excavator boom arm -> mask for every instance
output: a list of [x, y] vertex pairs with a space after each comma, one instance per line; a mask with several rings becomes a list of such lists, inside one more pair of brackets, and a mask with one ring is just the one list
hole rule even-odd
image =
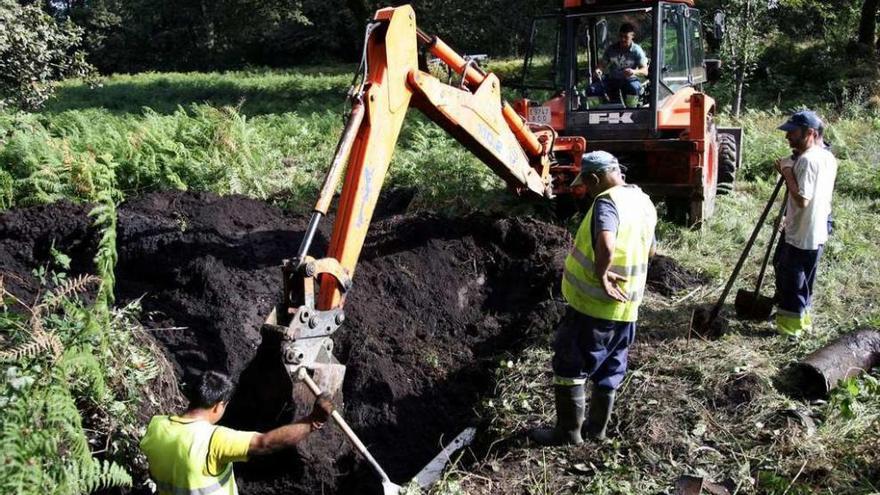
[[[585, 148], [583, 138], [558, 138], [551, 128], [532, 130], [502, 98], [499, 79], [460, 56], [441, 40], [417, 30], [413, 8], [407, 5], [379, 10], [367, 28], [362, 81], [351, 89], [352, 107], [322, 187], [306, 232], [295, 257], [283, 263], [284, 297], [263, 326], [275, 338], [280, 337], [281, 355], [290, 376], [297, 377], [301, 367], [312, 369], [322, 388], [336, 391], [341, 384], [344, 368], [332, 356], [332, 334], [344, 321], [343, 307], [385, 177], [408, 109], [413, 105], [447, 131], [491, 168], [516, 194], [538, 198], [552, 196], [550, 169], [552, 151], [571, 154], [575, 163]], [[418, 68], [418, 41], [426, 44], [431, 52], [461, 75], [461, 84], [457, 87], [442, 82]], [[326, 216], [340, 181], [343, 185], [325, 258], [315, 260], [308, 253], [322, 218]]]
[[[343, 163], [348, 163], [327, 256], [336, 259], [349, 276], [354, 272], [376, 203], [408, 108], [414, 106], [447, 131], [484, 162], [517, 193], [537, 197], [550, 195], [549, 165], [546, 159], [549, 143], [542, 141], [501, 97], [499, 80], [495, 75], [486, 73], [456, 53], [440, 39], [429, 36], [417, 29], [414, 12], [410, 6], [380, 9], [367, 37], [366, 64], [367, 71], [322, 190], [315, 211], [324, 216], [339, 180]], [[432, 53], [462, 75], [461, 87], [451, 86], [418, 69], [417, 40], [427, 44]], [[323, 276], [317, 308], [324, 310], [341, 306], [344, 297], [333, 277]]]

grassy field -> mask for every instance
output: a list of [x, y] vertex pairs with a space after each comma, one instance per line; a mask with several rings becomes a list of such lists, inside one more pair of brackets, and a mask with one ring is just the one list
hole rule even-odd
[[[774, 336], [770, 324], [731, 322], [731, 331], [719, 340], [687, 339], [686, 330], [692, 306], [714, 301], [773, 186], [772, 161], [788, 152], [781, 132], [775, 130], [787, 109], [749, 111], [738, 122], [746, 129], [745, 162], [735, 194], [720, 199], [716, 214], [699, 233], [662, 222], [658, 229], [659, 251], [712, 278], [699, 290], [666, 298], [651, 295], [645, 306], [629, 375], [622, 389], [610, 443], [573, 448], [536, 449], [506, 434], [551, 419], [554, 411], [549, 395], [549, 334], [518, 355], [502, 357], [495, 393], [484, 401], [480, 411], [499, 441], [480, 462], [458, 466], [438, 489], [439, 493], [652, 493], [669, 491], [678, 475], [695, 474], [717, 481], [730, 480], [740, 493], [878, 493], [880, 387], [872, 376], [850, 382], [827, 401], [807, 403], [787, 397], [775, 388], [781, 370], [837, 335], [862, 326], [880, 326], [880, 257], [880, 116], [853, 105], [827, 112], [830, 139], [841, 162], [834, 210], [836, 229], [822, 262], [817, 291], [815, 332], [795, 344]], [[55, 99], [40, 113], [0, 113], [0, 209], [49, 202], [62, 198], [110, 203], [148, 190], [174, 188], [248, 194], [299, 211], [309, 210], [342, 128], [343, 102], [353, 66], [307, 68], [289, 72], [269, 71], [199, 74], [147, 74], [109, 77], [96, 89], [74, 82], [64, 84]], [[516, 203], [489, 170], [432, 123], [413, 112], [406, 123], [386, 184], [418, 189], [412, 209], [430, 208], [453, 212], [483, 209], [548, 217], [549, 208]], [[743, 287], [755, 278], [759, 261], [752, 259], [744, 270]], [[98, 402], [109, 417], [116, 415], [106, 394]], [[116, 380], [134, 384], [146, 380], [143, 373]], [[501, 72], [512, 72], [513, 63], [500, 63]], [[19, 425], [6, 415], [3, 429]], [[116, 357], [107, 355], [100, 363], [109, 367]], [[813, 417], [811, 428], [796, 417]], [[127, 328], [119, 317], [117, 330]], [[744, 402], [731, 396], [745, 393]]]

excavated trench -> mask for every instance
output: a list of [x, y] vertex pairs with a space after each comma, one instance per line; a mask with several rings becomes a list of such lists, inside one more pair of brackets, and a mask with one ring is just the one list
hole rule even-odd
[[[550, 335], [564, 308], [558, 296], [559, 272], [572, 238], [563, 228], [528, 218], [502, 218], [476, 214], [454, 219], [432, 214], [394, 215], [398, 194], [381, 207], [369, 233], [346, 305], [347, 321], [335, 335], [337, 358], [348, 367], [344, 387], [344, 415], [394, 481], [407, 481], [462, 429], [476, 423], [480, 398], [491, 390], [492, 371], [500, 354], [518, 350], [530, 336]], [[179, 376], [185, 380], [206, 368], [226, 371], [240, 382], [224, 422], [235, 428], [265, 430], [308, 412], [295, 410], [289, 402], [289, 384], [275, 360], [260, 349], [259, 327], [276, 301], [281, 288], [280, 259], [292, 257], [309, 219], [290, 215], [264, 203], [238, 196], [221, 197], [203, 193], [161, 192], [133, 199], [119, 207], [117, 289], [120, 302], [142, 298], [142, 321], [166, 350]], [[73, 257], [72, 273], [89, 272], [97, 235], [89, 228], [88, 207], [61, 202], [53, 205], [22, 209], [0, 215], [0, 268], [7, 288], [27, 301], [38, 291], [30, 269], [48, 263], [51, 245]], [[351, 449], [337, 428], [326, 428], [295, 450], [241, 464], [236, 470], [242, 494], [307, 493], [369, 493], [379, 489], [372, 473]], [[656, 275], [651, 288], [660, 291], [681, 281]], [[317, 238], [313, 250], [322, 253], [329, 235], [329, 220]]]
[[[348, 366], [343, 392], [344, 415], [394, 480], [407, 480], [437, 453], [442, 437], [447, 441], [475, 420], [474, 408], [489, 385], [494, 356], [510, 348], [528, 332], [550, 332], [557, 317], [552, 291], [569, 236], [563, 229], [528, 219], [496, 219], [480, 215], [455, 219], [426, 215], [381, 218], [372, 227], [355, 274], [355, 285], [346, 303], [347, 322], [335, 335], [337, 357]], [[226, 423], [237, 428], [264, 430], [306, 413], [285, 408], [289, 390], [276, 362], [254, 359], [260, 340], [258, 329], [278, 297], [281, 286], [279, 261], [294, 254], [308, 219], [293, 217], [263, 203], [239, 197], [218, 197], [202, 194], [163, 193], [149, 195], [126, 204], [120, 212], [119, 291], [122, 300], [142, 296], [150, 327], [187, 329], [155, 331], [184, 376], [207, 368], [222, 369], [241, 379], [238, 394], [231, 402]], [[363, 493], [366, 487], [377, 486], [370, 471], [358, 461], [336, 428], [326, 429], [297, 450], [254, 461], [237, 469], [243, 493]], [[316, 240], [316, 252], [322, 252], [329, 234], [325, 229]]]
[[[421, 214], [378, 218], [371, 228], [346, 305], [347, 321], [335, 336], [337, 357], [348, 366], [344, 388], [344, 415], [395, 481], [407, 481], [464, 427], [475, 423], [480, 396], [488, 391], [497, 355], [518, 348], [526, 335], [551, 332], [562, 308], [557, 299], [558, 271], [570, 241], [569, 233], [559, 227], [526, 218], [495, 218], [479, 214], [457, 218]], [[281, 286], [279, 261], [293, 255], [307, 222], [307, 217], [291, 216], [267, 204], [241, 197], [175, 192], [153, 193], [127, 202], [119, 208], [117, 293], [120, 302], [142, 297], [144, 323], [167, 350], [177, 372], [185, 379], [204, 369], [221, 369], [241, 380], [224, 421], [233, 427], [264, 430], [306, 413], [287, 405], [288, 383], [273, 364], [255, 356], [261, 341], [258, 329], [278, 297]], [[379, 486], [336, 428], [326, 428], [296, 450], [242, 464], [236, 470], [242, 493], [366, 493]], [[34, 295], [37, 287], [26, 281], [30, 268], [45, 262], [53, 238], [56, 250], [74, 251], [74, 271], [89, 271], [96, 236], [88, 228], [87, 207], [59, 203], [5, 214], [0, 222], [0, 271], [21, 273], [24, 281], [6, 285], [19, 294]], [[329, 233], [325, 228], [316, 239], [315, 250], [322, 253]]]

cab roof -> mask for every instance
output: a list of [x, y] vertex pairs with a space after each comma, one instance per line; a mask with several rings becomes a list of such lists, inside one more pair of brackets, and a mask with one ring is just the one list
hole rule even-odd
[[[611, 6], [628, 7], [636, 7], [642, 4], [649, 4], [656, 3], [658, 0], [564, 0], [564, 9], [580, 9], [594, 7], [607, 7]], [[694, 7], [694, 0], [663, 0], [669, 3], [679, 3]]]

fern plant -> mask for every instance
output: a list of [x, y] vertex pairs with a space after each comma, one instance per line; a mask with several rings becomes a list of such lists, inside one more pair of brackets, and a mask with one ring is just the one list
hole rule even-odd
[[[117, 217], [116, 202], [119, 198], [112, 159], [92, 156], [84, 161], [63, 145], [57, 160], [48, 162], [20, 183], [28, 185], [30, 200], [39, 202], [53, 199], [54, 195], [75, 193], [96, 205], [89, 214], [101, 234], [95, 257], [97, 275], [70, 277], [43, 268], [37, 275], [49, 286], [34, 305], [18, 303], [27, 308], [25, 315], [11, 313], [6, 306], [0, 306], [0, 333], [9, 337], [0, 344], [0, 373], [7, 378], [0, 387], [0, 493], [50, 493], [63, 495], [87, 493], [106, 488], [132, 486], [132, 477], [118, 460], [136, 453], [136, 414], [142, 386], [160, 373], [156, 360], [140, 342], [135, 341], [130, 310], [114, 310]], [[78, 296], [88, 290], [96, 290], [94, 302], [86, 305]], [[63, 269], [69, 258], [51, 249]], [[0, 282], [0, 301], [13, 296], [4, 290]], [[88, 418], [88, 430], [84, 427], [83, 418]]]

